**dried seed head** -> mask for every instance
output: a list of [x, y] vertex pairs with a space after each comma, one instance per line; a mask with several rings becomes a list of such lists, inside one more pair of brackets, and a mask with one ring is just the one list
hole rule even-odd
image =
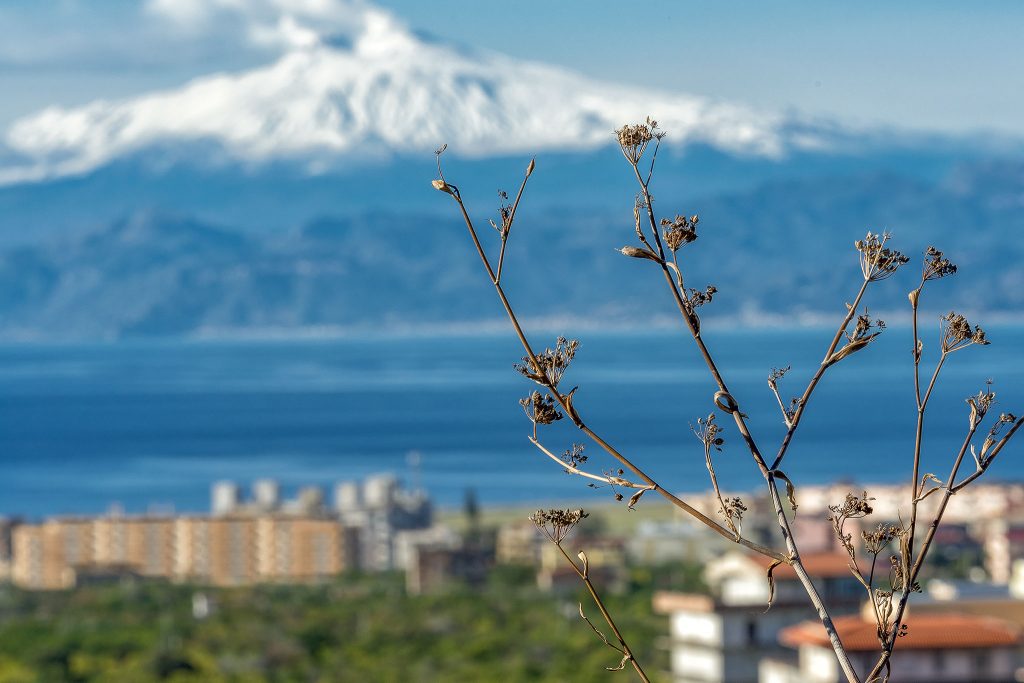
[[855, 241], [855, 247], [860, 254], [860, 260], [863, 276], [870, 281], [878, 281], [888, 278], [900, 267], [908, 262], [909, 258], [897, 251], [888, 248], [883, 245], [892, 237], [888, 233], [884, 233], [880, 236], [869, 231], [864, 240]]
[[553, 542], [559, 544], [573, 528], [590, 515], [581, 509], [571, 510], [550, 509], [548, 510], [538, 510], [528, 518]]
[[872, 498], [868, 497], [865, 491], [860, 497], [848, 492], [843, 503], [839, 505], [829, 506], [830, 513], [827, 518], [832, 524], [834, 533], [852, 559], [855, 559], [855, 549], [853, 545], [851, 535], [844, 531], [845, 522], [849, 519], [862, 518], [874, 512], [869, 503]]
[[704, 291], [702, 291], [695, 289], [689, 289], [688, 301], [690, 305], [691, 309], [700, 307], [712, 301], [713, 297], [717, 292], [717, 288], [710, 284]]
[[779, 368], [773, 367], [768, 377], [768, 383], [771, 388], [776, 388], [778, 380], [782, 379], [791, 369], [791, 365], [784, 368]]
[[719, 512], [725, 516], [737, 528], [739, 528], [743, 515], [748, 509], [743, 502], [741, 498], [737, 497], [723, 499]]
[[847, 494], [843, 503], [839, 505], [829, 507], [833, 514], [849, 519], [856, 518], [860, 518], [871, 514], [874, 511], [869, 502], [874, 499], [867, 496], [866, 491], [860, 496], [850, 493]]
[[975, 395], [968, 397], [965, 402], [970, 406], [969, 423], [972, 428], [976, 428], [981, 422], [992, 405], [995, 402], [996, 396], [995, 392], [991, 390], [991, 380], [987, 380], [985, 389], [980, 391]]
[[724, 445], [724, 438], [721, 437], [725, 430], [716, 423], [716, 415], [711, 413], [705, 418], [698, 418], [696, 428], [691, 423], [690, 427], [697, 439], [702, 442], [707, 450], [714, 448], [718, 451], [722, 451], [721, 445]]
[[526, 377], [544, 386], [557, 387], [559, 383], [572, 361], [579, 344], [578, 340], [569, 340], [561, 336], [556, 339], [555, 349], [549, 348], [535, 355], [536, 365], [527, 357], [523, 357], [522, 362], [513, 364], [514, 369]]
[[665, 243], [672, 251], [676, 251], [685, 244], [693, 242], [697, 239], [697, 225], [699, 221], [699, 217], [695, 215], [688, 217], [681, 215], [677, 215], [673, 220], [663, 219], [660, 222], [663, 229], [663, 234]]
[[922, 275], [922, 281], [938, 279], [957, 273], [957, 266], [944, 257], [943, 253], [932, 246], [929, 246], [926, 251]]
[[952, 311], [941, 317], [940, 321], [942, 328], [942, 339], [941, 343], [942, 351], [946, 353], [962, 349], [973, 344], [982, 345], [990, 344], [983, 329], [978, 326], [972, 327], [966, 317]]
[[865, 543], [865, 547], [869, 553], [876, 555], [883, 551], [890, 542], [899, 536], [903, 535], [904, 531], [901, 527], [893, 525], [888, 525], [880, 523], [874, 531], [862, 531], [862, 537]]
[[519, 400], [519, 402], [527, 416], [535, 425], [540, 424], [550, 424], [557, 420], [561, 420], [563, 416], [556, 408], [553, 398], [549, 395], [542, 395], [538, 392], [534, 390], [529, 396]]
[[570, 449], [563, 452], [561, 459], [567, 466], [565, 472], [571, 473], [569, 468], [577, 468], [588, 460], [588, 456], [584, 454], [584, 444], [573, 443]]
[[618, 142], [624, 155], [631, 164], [636, 165], [644, 153], [649, 143], [653, 140], [660, 140], [665, 134], [658, 129], [657, 122], [648, 117], [645, 122], [636, 124], [628, 124], [615, 131]]

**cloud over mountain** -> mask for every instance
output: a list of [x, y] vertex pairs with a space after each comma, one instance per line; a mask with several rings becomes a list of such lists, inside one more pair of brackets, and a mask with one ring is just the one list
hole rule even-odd
[[86, 174], [111, 162], [157, 150], [161, 160], [256, 165], [280, 161], [297, 162], [309, 172], [383, 155], [428, 152], [444, 141], [458, 154], [477, 156], [556, 149], [589, 149], [609, 144], [613, 128], [652, 113], [661, 121], [673, 144], [700, 141], [731, 152], [775, 155], [791, 144], [783, 118], [697, 97], [596, 81], [565, 70], [490, 53], [470, 52], [415, 35], [388, 12], [363, 3], [326, 0], [219, 0], [207, 2], [152, 0], [145, 10], [181, 32], [210, 36], [227, 20], [237, 19], [249, 47], [265, 49], [269, 62], [250, 69], [195, 78], [183, 86], [121, 100], [100, 100], [75, 108], [52, 107], [18, 120], [4, 133], [0, 145], [0, 185]]

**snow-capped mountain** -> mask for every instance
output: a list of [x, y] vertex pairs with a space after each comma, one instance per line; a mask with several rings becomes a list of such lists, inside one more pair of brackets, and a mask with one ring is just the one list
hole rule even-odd
[[315, 173], [334, 166], [381, 155], [428, 152], [445, 141], [457, 155], [476, 156], [550, 150], [587, 150], [610, 144], [613, 129], [654, 114], [675, 144], [698, 141], [729, 152], [776, 156], [790, 145], [813, 146], [814, 139], [787, 135], [783, 117], [693, 96], [600, 82], [561, 69], [491, 53], [471, 52], [415, 35], [390, 14], [371, 6], [351, 5], [345, 34], [282, 14], [278, 33], [287, 37], [286, 45], [273, 62], [247, 71], [203, 76], [177, 88], [117, 101], [100, 100], [75, 108], [53, 107], [18, 120], [4, 133], [0, 150], [0, 185], [86, 174], [117, 160], [158, 149], [161, 161], [187, 155], [192, 163], [241, 163], [250, 167], [278, 161], [300, 162], [304, 170]]

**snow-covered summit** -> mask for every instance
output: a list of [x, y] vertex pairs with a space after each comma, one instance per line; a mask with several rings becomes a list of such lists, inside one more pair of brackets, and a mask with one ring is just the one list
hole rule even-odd
[[[88, 173], [115, 160], [159, 149], [163, 160], [177, 149], [191, 161], [255, 165], [278, 161], [299, 162], [311, 171], [383, 155], [427, 152], [445, 141], [455, 153], [476, 156], [555, 149], [591, 149], [610, 143], [613, 129], [651, 114], [660, 121], [674, 145], [698, 140], [729, 151], [773, 155], [786, 149], [781, 117], [698, 97], [598, 81], [558, 68], [490, 53], [472, 52], [417, 36], [392, 15], [370, 5], [339, 5], [349, 14], [343, 22], [324, 25], [282, 10], [274, 25], [251, 28], [253, 40], [275, 41], [282, 48], [273, 62], [247, 71], [199, 77], [180, 87], [116, 101], [98, 100], [76, 108], [51, 107], [16, 121], [3, 135], [0, 145], [0, 185]], [[338, 33], [338, 25], [346, 26], [347, 34]]]

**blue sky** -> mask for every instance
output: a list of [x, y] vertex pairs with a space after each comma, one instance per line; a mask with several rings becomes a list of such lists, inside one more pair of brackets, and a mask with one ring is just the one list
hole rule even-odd
[[648, 0], [640, 12], [625, 3], [521, 0], [513, 5], [436, 0], [380, 0], [412, 24], [443, 37], [564, 65], [597, 76], [686, 91], [778, 109], [796, 108], [806, 113], [840, 117], [852, 123], [893, 123], [955, 131], [993, 128], [1024, 134], [1024, 3], [1007, 1], [976, 3], [913, 0], [906, 2], [735, 2]]
[[[469, 2], [462, 0], [378, 0], [412, 27], [451, 41], [559, 65], [599, 78], [699, 94], [766, 108], [840, 119], [847, 124], [889, 124], [951, 132], [994, 130], [1024, 136], [1024, 53], [1019, 42], [1024, 23], [1024, 3], [1007, 1], [982, 3], [940, 2], [781, 3], [650, 0], [641, 6], [591, 1], [520, 0], [515, 3]], [[271, 60], [271, 55], [240, 40], [241, 30], [228, 19], [203, 34], [191, 33], [143, 10], [143, 2], [104, 0], [43, 0], [0, 5], [0, 130], [14, 119], [50, 104], [82, 104], [98, 97], [121, 97], [180, 84], [199, 74], [243, 68]], [[253, 0], [242, 5], [283, 7], [316, 4], [316, 0]], [[180, 7], [194, 0], [177, 0]]]

